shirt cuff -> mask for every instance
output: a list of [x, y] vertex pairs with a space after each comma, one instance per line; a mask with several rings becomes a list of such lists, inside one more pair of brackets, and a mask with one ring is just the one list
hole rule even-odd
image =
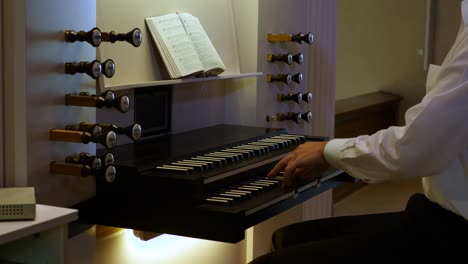
[[[341, 153], [344, 148], [344, 146], [351, 138], [341, 138], [337, 139], [333, 139], [327, 142], [324, 149], [324, 156], [328, 163], [334, 167], [340, 169], [344, 171], [348, 171], [345, 168], [349, 169], [349, 166], [341, 160]], [[379, 182], [379, 180], [376, 180], [365, 177], [359, 177], [359, 175], [351, 175], [354, 177], [363, 181], [367, 183]]]
[[339, 169], [341, 168], [340, 163], [340, 154], [344, 144], [346, 143], [348, 139], [333, 139], [329, 141], [328, 141], [324, 149], [324, 156], [328, 163], [334, 167], [338, 168]]

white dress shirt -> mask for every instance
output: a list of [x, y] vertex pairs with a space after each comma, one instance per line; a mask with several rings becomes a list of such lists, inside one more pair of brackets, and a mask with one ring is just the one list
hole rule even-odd
[[372, 183], [398, 179], [422, 178], [423, 189], [425, 194], [430, 200], [439, 204], [445, 208], [468, 219], [468, 1], [462, 1], [462, 15], [463, 19], [455, 42], [441, 66], [430, 65], [426, 85], [426, 94], [420, 103], [409, 109], [405, 115], [405, 125], [400, 127], [392, 127], [379, 131], [371, 136], [361, 136], [354, 138], [329, 140], [325, 148], [325, 158], [332, 165], [345, 171], [351, 175], [366, 182]]

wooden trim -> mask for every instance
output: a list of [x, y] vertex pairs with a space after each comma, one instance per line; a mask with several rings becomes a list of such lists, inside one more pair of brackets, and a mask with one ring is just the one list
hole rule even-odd
[[157, 237], [163, 234], [161, 233], [157, 233], [153, 232], [143, 231], [133, 230], [133, 234], [137, 237], [144, 241], [147, 241]]
[[335, 118], [339, 118], [343, 115], [348, 114], [351, 112], [355, 113], [365, 111], [372, 110], [391, 105], [396, 104], [402, 100], [401, 96], [383, 92], [373, 92], [375, 93], [370, 93], [336, 101], [335, 108]]
[[117, 234], [124, 230], [125, 229], [114, 227], [105, 226], [97, 225], [96, 228], [96, 239], [101, 240], [101, 239], [105, 239], [109, 237]]

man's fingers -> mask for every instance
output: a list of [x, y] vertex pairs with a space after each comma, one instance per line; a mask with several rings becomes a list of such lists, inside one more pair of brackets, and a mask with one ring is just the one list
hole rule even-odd
[[294, 178], [295, 174], [294, 174], [296, 170], [296, 166], [294, 161], [290, 161], [284, 169], [283, 180], [283, 184], [281, 185], [285, 188], [289, 187], [292, 185]]
[[291, 158], [291, 156], [289, 155], [279, 161], [275, 166], [267, 175], [268, 177], [272, 177], [276, 175], [286, 167]]

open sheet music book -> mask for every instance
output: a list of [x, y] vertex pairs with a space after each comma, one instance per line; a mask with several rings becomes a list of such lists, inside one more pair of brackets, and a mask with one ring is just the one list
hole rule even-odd
[[165, 15], [146, 18], [145, 20], [156, 46], [167, 68], [170, 77], [174, 79], [189, 76], [214, 76], [224, 72], [225, 66], [216, 50], [199, 21], [196, 17], [188, 13], [171, 13]]

